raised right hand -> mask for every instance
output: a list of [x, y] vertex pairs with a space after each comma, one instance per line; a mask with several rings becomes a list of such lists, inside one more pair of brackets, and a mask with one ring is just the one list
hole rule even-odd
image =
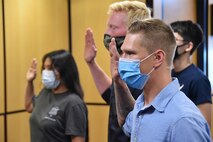
[[26, 78], [28, 82], [32, 82], [36, 77], [37, 71], [36, 72], [37, 66], [37, 62], [35, 58], [32, 60], [32, 61], [31, 65], [27, 72], [26, 77]]
[[112, 38], [110, 43], [109, 45], [109, 49], [111, 60], [111, 65], [110, 63], [111, 67], [111, 75], [114, 81], [116, 82], [121, 80], [120, 76], [118, 72], [118, 65], [120, 56], [118, 52], [116, 47], [116, 43], [114, 38]]
[[94, 62], [95, 56], [96, 58], [97, 49], [94, 41], [92, 29], [88, 28], [86, 31], [85, 38], [85, 45], [84, 54], [84, 58], [87, 63], [91, 63]]

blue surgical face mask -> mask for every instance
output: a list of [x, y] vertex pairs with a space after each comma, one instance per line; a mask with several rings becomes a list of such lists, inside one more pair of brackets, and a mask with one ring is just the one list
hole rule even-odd
[[148, 55], [148, 56], [141, 60], [137, 59], [134, 59], [120, 58], [119, 61], [118, 71], [121, 77], [121, 79], [127, 83], [127, 85], [133, 88], [139, 89], [143, 89], [148, 80], [150, 76], [149, 74], [156, 68], [154, 68], [147, 74], [141, 73], [140, 68], [140, 64], [154, 54], [153, 52], [152, 54]]
[[50, 70], [43, 70], [42, 73], [42, 82], [47, 89], [54, 89], [58, 87], [60, 83], [60, 80], [57, 80], [55, 76], [54, 71]]

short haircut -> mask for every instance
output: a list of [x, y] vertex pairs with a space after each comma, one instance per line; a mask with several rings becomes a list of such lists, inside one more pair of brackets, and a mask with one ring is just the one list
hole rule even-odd
[[173, 62], [173, 58], [176, 46], [176, 43], [174, 35], [172, 30], [170, 26], [166, 24], [161, 20], [157, 19], [144, 19], [146, 20], [142, 20], [136, 21], [130, 25], [129, 29], [127, 34], [140, 34], [141, 36], [141, 46], [147, 49], [148, 52], [151, 53], [159, 49], [163, 50], [166, 54], [166, 61], [168, 66], [171, 67]]
[[111, 14], [113, 12], [123, 12], [121, 11], [127, 12], [128, 17], [127, 20], [127, 26], [132, 25], [130, 24], [136, 20], [140, 20], [144, 19], [151, 18], [151, 12], [149, 8], [142, 2], [138, 1], [123, 1], [121, 2], [116, 2], [110, 5], [108, 10], [108, 14]]
[[191, 42], [193, 43], [193, 47], [190, 53], [190, 54], [194, 54], [193, 53], [200, 45], [203, 41], [203, 32], [200, 26], [200, 25], [197, 24], [192, 22], [191, 20], [187, 20], [185, 21], [177, 21], [170, 24], [174, 32], [178, 33], [182, 38], [183, 38], [184, 42]]

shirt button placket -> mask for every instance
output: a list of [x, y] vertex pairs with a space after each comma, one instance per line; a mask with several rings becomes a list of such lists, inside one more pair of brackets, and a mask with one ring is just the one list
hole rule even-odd
[[137, 142], [137, 137], [138, 139], [137, 134], [139, 130], [141, 119], [143, 118], [142, 111], [137, 114], [136, 123], [136, 128], [134, 133], [133, 142]]
[[137, 142], [137, 136], [135, 135], [133, 139], [133, 142]]
[[137, 135], [139, 128], [140, 124], [139, 126], [140, 120], [141, 118], [142, 120], [143, 115], [142, 117], [141, 113], [138, 113], [137, 116], [136, 120], [136, 124], [135, 129], [136, 127], [133, 138], [133, 142], [137, 142]]

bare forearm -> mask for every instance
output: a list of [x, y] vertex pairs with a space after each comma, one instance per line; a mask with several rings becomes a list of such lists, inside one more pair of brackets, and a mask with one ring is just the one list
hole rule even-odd
[[26, 90], [25, 95], [25, 108], [28, 112], [32, 112], [33, 107], [32, 106], [32, 99], [34, 95], [34, 89], [33, 82], [27, 82]]
[[212, 110], [212, 104], [210, 103], [202, 103], [204, 104], [197, 105], [197, 106], [201, 112], [208, 123], [211, 128], [211, 116], [212, 112], [211, 114]]
[[85, 142], [85, 138], [83, 137], [76, 136], [72, 136], [71, 138], [71, 142]]
[[119, 82], [115, 82], [114, 85], [115, 93], [116, 109], [118, 118], [118, 122], [121, 127], [124, 123], [125, 119], [129, 112], [133, 110], [135, 102], [135, 101], [130, 92], [126, 84], [121, 80]]
[[95, 83], [96, 87], [101, 95], [110, 87], [112, 83], [112, 79], [102, 70], [98, 64], [94, 61], [93, 63], [88, 63], [89, 68], [91, 73], [93, 77], [93, 79]]

